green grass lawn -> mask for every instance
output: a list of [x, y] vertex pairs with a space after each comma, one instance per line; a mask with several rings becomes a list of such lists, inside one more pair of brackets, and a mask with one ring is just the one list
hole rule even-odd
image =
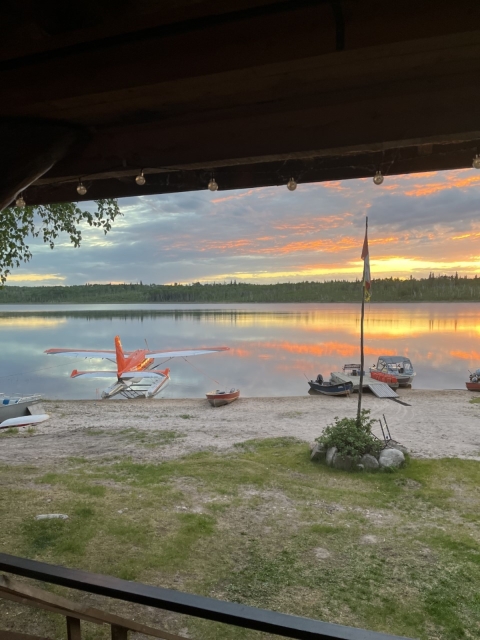
[[[327, 621], [424, 639], [456, 640], [480, 637], [480, 462], [461, 460], [413, 460], [398, 473], [348, 474], [310, 462], [308, 445], [291, 439], [272, 439], [241, 444], [229, 453], [205, 452], [158, 464], [136, 464], [124, 459], [108, 458], [99, 463], [73, 457], [63, 468], [0, 466], [0, 540], [5, 552], [50, 562]], [[112, 601], [105, 608], [200, 639], [261, 638], [260, 634]], [[0, 600], [2, 628], [64, 638], [64, 621], [53, 614], [23, 608]], [[108, 629], [84, 623], [85, 639], [108, 638]], [[66, 513], [70, 519], [34, 521], [34, 516], [41, 513]], [[100, 598], [77, 593], [74, 597], [102, 607]], [[160, 442], [145, 442], [139, 437], [138, 446], [159, 446]], [[169, 431], [167, 441], [184, 436]], [[137, 439], [131, 430], [124, 437]], [[48, 586], [61, 594], [69, 591]]]

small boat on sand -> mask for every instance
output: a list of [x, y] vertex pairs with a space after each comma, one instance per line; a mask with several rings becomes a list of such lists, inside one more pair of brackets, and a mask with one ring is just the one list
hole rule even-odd
[[42, 399], [41, 395], [18, 396], [6, 396], [0, 393], [0, 429], [4, 428], [24, 426], [41, 423], [51, 417], [43, 412], [43, 408], [40, 403]]
[[233, 402], [239, 397], [240, 393], [240, 389], [231, 388], [230, 391], [225, 391], [219, 390], [207, 392], [206, 396], [211, 406], [216, 407], [222, 406]]
[[471, 391], [480, 391], [480, 382], [466, 382], [466, 388]]
[[346, 382], [324, 381], [323, 377], [320, 373], [315, 380], [309, 380], [308, 383], [311, 390], [317, 393], [334, 396], [345, 396], [350, 395], [353, 391], [353, 382]]
[[469, 382], [466, 382], [466, 386], [468, 390], [473, 391], [480, 391], [480, 369], [477, 369], [476, 371], [470, 374], [469, 378]]

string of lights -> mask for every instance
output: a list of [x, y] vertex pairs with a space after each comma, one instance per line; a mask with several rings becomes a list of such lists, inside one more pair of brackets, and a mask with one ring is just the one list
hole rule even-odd
[[[135, 181], [138, 186], [144, 186], [147, 182], [145, 174], [146, 169], [142, 168], [139, 174], [135, 176]], [[385, 177], [381, 170], [376, 169], [373, 178], [374, 184], [378, 186], [383, 184]], [[76, 189], [77, 193], [82, 196], [86, 195], [88, 189], [79, 177]], [[26, 205], [26, 201], [24, 195], [25, 191], [16, 196], [15, 205], [20, 208], [24, 208]], [[214, 192], [218, 190], [219, 186], [213, 174], [207, 184], [207, 188], [211, 191]], [[288, 190], [294, 192], [297, 188], [298, 184], [294, 177], [291, 177], [286, 184]], [[475, 169], [480, 170], [480, 155], [476, 154], [472, 162], [472, 167]], [[360, 167], [351, 165], [353, 166], [349, 168], [362, 168], [369, 171], [373, 171], [371, 167]], [[171, 171], [179, 171], [179, 169], [171, 167]], [[163, 169], [167, 170], [170, 169], [166, 167]]]

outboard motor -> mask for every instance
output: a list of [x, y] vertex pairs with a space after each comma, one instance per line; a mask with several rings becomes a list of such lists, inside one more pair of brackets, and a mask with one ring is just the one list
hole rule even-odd
[[324, 380], [322, 374], [318, 374], [316, 380], [317, 383], [321, 385], [321, 383], [322, 385]]
[[476, 383], [480, 380], [480, 369], [478, 369], [471, 374], [470, 375], [470, 381]]

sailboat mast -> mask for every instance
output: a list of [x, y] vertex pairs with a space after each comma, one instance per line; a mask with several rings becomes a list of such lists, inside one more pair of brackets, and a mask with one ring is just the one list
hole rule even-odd
[[[358, 394], [357, 423], [360, 424], [360, 420], [362, 405], [363, 380], [364, 374], [364, 319], [365, 297], [365, 259], [364, 261], [363, 272], [362, 295], [361, 312], [360, 335], [360, 376]], [[368, 216], [366, 219], [366, 235], [368, 228]]]

